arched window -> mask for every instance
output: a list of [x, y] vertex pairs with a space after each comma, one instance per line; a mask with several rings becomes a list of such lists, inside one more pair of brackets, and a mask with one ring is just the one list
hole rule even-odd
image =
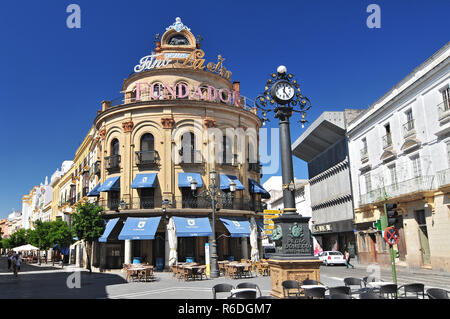
[[227, 163], [231, 164], [232, 162], [232, 144], [230, 138], [228, 138], [225, 134], [223, 137], [222, 152], [223, 156], [222, 163]]
[[154, 151], [154, 138], [152, 134], [148, 133], [145, 133], [141, 138], [141, 151]]
[[185, 163], [194, 163], [195, 153], [196, 148], [195, 145], [195, 134], [192, 132], [187, 132], [189, 133], [184, 133], [181, 137], [181, 145], [180, 154], [182, 157], [182, 161]]
[[175, 89], [176, 91], [176, 95], [178, 99], [180, 96], [184, 96], [181, 98], [186, 99], [190, 96], [188, 94], [187, 96], [188, 87], [189, 87], [187, 83], [183, 82], [178, 82]]
[[116, 139], [114, 139], [111, 143], [111, 155], [119, 155], [119, 141]]

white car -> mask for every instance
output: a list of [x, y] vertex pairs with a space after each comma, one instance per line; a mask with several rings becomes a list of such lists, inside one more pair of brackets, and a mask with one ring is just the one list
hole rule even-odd
[[324, 251], [319, 257], [320, 260], [322, 260], [323, 264], [327, 266], [329, 265], [336, 264], [345, 264], [346, 263], [344, 255], [341, 252], [337, 251]]

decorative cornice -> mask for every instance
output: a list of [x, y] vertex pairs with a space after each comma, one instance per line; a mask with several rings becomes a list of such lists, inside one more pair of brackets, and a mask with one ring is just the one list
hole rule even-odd
[[130, 120], [130, 121], [123, 122], [122, 125], [124, 133], [128, 133], [132, 131], [134, 125], [133, 121]]
[[171, 117], [166, 117], [168, 118], [161, 118], [161, 122], [163, 126], [163, 128], [168, 129], [173, 128], [174, 124], [175, 124], [175, 120]]

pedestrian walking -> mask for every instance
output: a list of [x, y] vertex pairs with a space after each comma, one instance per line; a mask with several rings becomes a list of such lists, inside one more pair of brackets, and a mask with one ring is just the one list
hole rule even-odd
[[9, 252], [7, 256], [8, 270], [12, 269], [11, 268], [12, 261], [12, 257], [13, 257], [11, 252]]
[[346, 264], [346, 268], [350, 268], [348, 267], [351, 266], [353, 270], [354, 266], [350, 263], [350, 255], [347, 249], [345, 249], [344, 256], [345, 256]]
[[20, 270], [21, 265], [22, 261], [22, 257], [20, 252], [19, 254], [16, 254], [12, 260], [14, 273], [15, 277], [17, 277]]

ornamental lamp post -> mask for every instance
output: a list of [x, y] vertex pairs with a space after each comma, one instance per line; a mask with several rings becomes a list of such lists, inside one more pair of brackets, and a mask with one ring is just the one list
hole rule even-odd
[[307, 111], [311, 108], [311, 103], [309, 99], [302, 94], [299, 84], [293, 74], [287, 73], [287, 68], [281, 64], [277, 69], [277, 73], [272, 73], [266, 83], [264, 92], [255, 98], [255, 107], [261, 111], [263, 124], [269, 121], [266, 115], [270, 112], [274, 112], [274, 118], [279, 119], [281, 153], [283, 202], [284, 206], [282, 215], [274, 220], [275, 227], [272, 233], [272, 238], [275, 242], [276, 252], [270, 259], [289, 260], [314, 259], [313, 254], [312, 236], [308, 226], [309, 217], [304, 217], [296, 211], [295, 202], [295, 187], [292, 156], [290, 129], [290, 119], [295, 113], [299, 113], [301, 117], [299, 121], [303, 129], [304, 124], [309, 122], [305, 119]]
[[[210, 173], [210, 183], [209, 188], [204, 190], [200, 194], [196, 195], [195, 192], [197, 189], [197, 183], [195, 179], [191, 179], [190, 186], [192, 191], [192, 195], [197, 198], [200, 197], [200, 198], [211, 199], [212, 213], [212, 230], [211, 253], [211, 263], [210, 278], [218, 278], [220, 274], [217, 261], [218, 261], [216, 241], [215, 226], [215, 218], [216, 206], [219, 198], [223, 197], [223, 194], [218, 191], [217, 192], [216, 179], [217, 174], [213, 169]], [[236, 190], [236, 183], [232, 181], [230, 183], [230, 192], [233, 194]]]

